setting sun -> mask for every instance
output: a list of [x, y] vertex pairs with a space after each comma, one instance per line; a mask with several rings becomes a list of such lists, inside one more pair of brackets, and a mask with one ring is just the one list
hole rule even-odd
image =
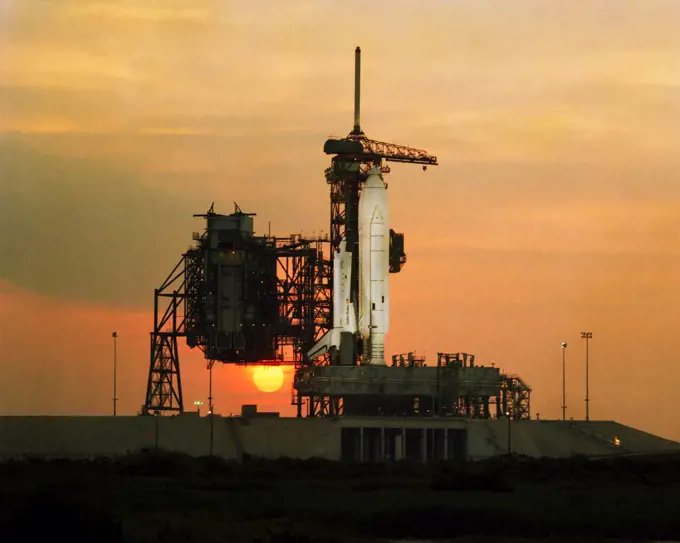
[[282, 388], [284, 378], [284, 372], [279, 366], [258, 366], [253, 372], [253, 382], [258, 389], [263, 392], [275, 392]]

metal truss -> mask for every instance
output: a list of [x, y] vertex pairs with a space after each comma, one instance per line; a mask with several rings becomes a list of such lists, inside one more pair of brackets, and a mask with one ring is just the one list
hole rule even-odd
[[407, 163], [416, 163], [426, 165], [437, 165], [437, 158], [426, 151], [410, 147], [373, 140], [368, 138], [362, 133], [358, 135], [351, 133], [347, 139], [358, 142], [362, 145], [364, 155], [383, 158], [388, 161]]
[[342, 416], [344, 412], [343, 398], [339, 397], [313, 396], [309, 400], [307, 417], [331, 417]]
[[[200, 251], [192, 247], [183, 256], [159, 288], [155, 290], [154, 301], [154, 328], [151, 334], [150, 365], [145, 402], [142, 413], [183, 412], [183, 402], [177, 338], [187, 336], [187, 299], [202, 277], [202, 267], [200, 263]], [[164, 304], [161, 314], [159, 305]]]
[[177, 339], [177, 335], [169, 333], [159, 333], [151, 335], [151, 368], [147, 388], [147, 398], [144, 408], [145, 415], [151, 412], [156, 414], [161, 411], [174, 412], [183, 412], [183, 401], [180, 374], [180, 370]]
[[467, 418], [482, 419], [487, 419], [491, 417], [490, 410], [490, 396], [465, 396], [457, 399], [457, 401], [454, 405], [451, 414], [454, 416], [459, 416]]
[[[315, 342], [319, 339], [330, 329], [333, 319], [332, 310], [333, 260], [332, 256], [339, 246], [342, 239], [346, 240], [348, 249], [352, 252], [352, 269], [358, 269], [358, 205], [361, 182], [365, 179], [367, 168], [365, 164], [357, 160], [339, 156], [333, 158], [331, 167], [326, 170], [326, 179], [330, 189], [330, 237], [328, 241], [330, 252], [328, 259], [321, 259], [317, 264], [314, 287], [315, 291]], [[331, 363], [329, 354], [314, 360], [301, 359], [296, 365], [292, 391], [292, 403], [297, 406], [297, 416], [318, 417], [343, 415], [343, 399], [314, 395], [302, 396], [297, 391], [296, 382], [302, 375], [304, 368], [310, 365], [327, 365]], [[358, 274], [352, 277], [351, 292], [353, 296], [358, 290]], [[303, 416], [303, 406], [306, 402], [307, 409]]]
[[502, 407], [502, 412], [498, 411], [497, 416], [508, 416], [513, 420], [527, 419], [531, 419], [530, 410], [530, 400], [531, 388], [517, 375], [502, 375], [502, 383], [500, 399], [500, 403]]
[[289, 239], [268, 238], [276, 255], [277, 290], [279, 305], [279, 317], [283, 327], [280, 331], [281, 339], [290, 338], [290, 342], [281, 343], [293, 345], [296, 353], [303, 347], [302, 343], [312, 343], [314, 336], [314, 283], [317, 252], [310, 241], [293, 237]]
[[[305, 367], [311, 364], [305, 353], [331, 328], [332, 320], [332, 260], [324, 258], [324, 246], [329, 245], [330, 240], [324, 239], [305, 241], [315, 245], [314, 253], [315, 258], [309, 262], [304, 276], [305, 294], [304, 299], [308, 309], [306, 315], [304, 330], [305, 341], [298, 343], [294, 349], [295, 377]], [[291, 404], [296, 406], [298, 418], [303, 416], [303, 406], [306, 401], [308, 413], [318, 410], [315, 398], [305, 398], [298, 393], [294, 378], [291, 391]]]
[[347, 243], [347, 249], [356, 253], [356, 246], [358, 242], [358, 211], [360, 188], [362, 183], [365, 179], [367, 170], [367, 164], [342, 156], [338, 156], [333, 158], [331, 167], [326, 170], [325, 175], [330, 188], [330, 198], [331, 206], [330, 213], [331, 233], [330, 237], [331, 249], [331, 258], [334, 251], [338, 249], [340, 242], [344, 239]]
[[[210, 360], [206, 354], [209, 341], [204, 320], [209, 294], [205, 283], [206, 234], [194, 234], [195, 245], [186, 252], [160, 287], [154, 291], [154, 327], [151, 333], [150, 364], [145, 403], [142, 411], [146, 414], [181, 413], [184, 409], [177, 338], [185, 337], [189, 348], [199, 347], [209, 361], [208, 368], [216, 361], [229, 362], [225, 360]], [[329, 261], [324, 260], [322, 248], [329, 241], [321, 239], [304, 239], [299, 236], [284, 238], [267, 236], [254, 239], [248, 250], [259, 251], [276, 259], [276, 283], [278, 318], [274, 340], [277, 359], [258, 362], [264, 364], [293, 364], [298, 368], [306, 363], [306, 352], [330, 326], [330, 321]], [[301, 398], [298, 407], [301, 412]]]
[[[429, 165], [437, 165], [437, 158], [423, 150], [369, 139], [360, 128], [360, 64], [361, 50], [357, 47], [355, 51], [355, 76], [354, 121], [353, 129], [347, 137], [341, 139], [329, 138], [324, 145], [324, 154], [333, 155], [331, 166], [325, 173], [326, 180], [330, 187], [330, 247], [329, 264], [323, 271], [324, 290], [328, 293], [328, 324], [333, 322], [332, 308], [333, 256], [343, 240], [352, 257], [352, 270], [349, 297], [353, 302], [357, 299], [359, 277], [357, 272], [359, 263], [358, 230], [358, 219], [359, 197], [362, 184], [370, 167], [378, 165], [385, 173], [389, 171], [388, 166], [382, 167], [383, 159], [388, 161], [423, 164], [423, 170]], [[325, 396], [316, 396], [312, 394], [308, 399], [308, 416], [333, 416], [343, 411], [343, 399]], [[396, 262], [390, 262], [391, 272], [398, 272], [405, 261], [404, 254], [404, 260], [397, 256]], [[355, 366], [360, 354], [355, 336], [355, 342], [352, 346]], [[332, 363], [328, 355], [310, 363], [319, 365]], [[305, 367], [296, 368], [296, 379], [305, 377], [302, 374]], [[403, 235], [395, 235], [396, 245], [403, 245]], [[293, 397], [298, 403], [298, 416], [302, 416], [299, 395]], [[390, 230], [390, 240], [391, 246], [394, 232]]]
[[[328, 262], [322, 271], [324, 298], [324, 311], [328, 324], [332, 323], [332, 300], [333, 254], [338, 248], [342, 240], [346, 240], [347, 248], [352, 253], [352, 269], [358, 270], [358, 210], [361, 187], [369, 169], [374, 165], [380, 166], [387, 173], [389, 168], [381, 165], [382, 159], [398, 162], [405, 162], [437, 165], [437, 159], [425, 151], [369, 139], [362, 133], [351, 133], [346, 140], [361, 144], [361, 152], [354, 154], [338, 154], [332, 158], [331, 167], [326, 169], [325, 176], [330, 188], [330, 253]], [[316, 396], [306, 396], [308, 404], [307, 416], [340, 416], [343, 412], [343, 398]], [[353, 299], [358, 291], [358, 274], [354, 273], [350, 289], [350, 295]], [[298, 404], [298, 416], [302, 416], [301, 399], [293, 384], [293, 402]], [[330, 365], [330, 357], [326, 356], [310, 362], [316, 365]], [[305, 365], [301, 364], [296, 370], [296, 375]]]

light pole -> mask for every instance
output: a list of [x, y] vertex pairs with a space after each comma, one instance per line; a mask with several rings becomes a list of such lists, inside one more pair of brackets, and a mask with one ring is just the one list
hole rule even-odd
[[508, 450], [508, 454], [509, 456], [512, 452], [511, 443], [511, 414], [509, 410], [506, 415], [508, 422], [508, 442], [507, 446]]
[[209, 398], [208, 396], [209, 404], [209, 414], [213, 414], [213, 407], [212, 384], [212, 368], [213, 370], [214, 361], [210, 360], [208, 364], [209, 374]]
[[592, 332], [582, 332], [580, 337], [586, 340], [586, 393], [585, 397], [586, 411], [586, 421], [589, 421], [589, 358], [589, 341], [592, 337]]
[[117, 401], [117, 341], [118, 335], [115, 331], [112, 333], [113, 343], [113, 416], [115, 417], [117, 413], [116, 407]]
[[210, 416], [209, 423], [210, 438], [209, 445], [209, 453], [211, 457], [213, 454], [213, 443], [214, 439], [213, 426], [213, 409], [212, 382], [212, 372], [214, 361], [210, 360], [208, 364], [209, 372], [209, 418]]
[[200, 416], [200, 406], [204, 403], [200, 401], [195, 401], [194, 404], [197, 408], [198, 415]]
[[562, 352], [562, 421], [566, 420], [566, 354], [567, 342], [561, 342]]

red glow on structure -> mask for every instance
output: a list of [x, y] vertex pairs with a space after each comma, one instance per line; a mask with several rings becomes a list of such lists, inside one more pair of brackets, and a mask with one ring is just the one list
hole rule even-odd
[[297, 362], [290, 360], [259, 360], [261, 361], [249, 362], [240, 362], [236, 365], [243, 366], [294, 366]]

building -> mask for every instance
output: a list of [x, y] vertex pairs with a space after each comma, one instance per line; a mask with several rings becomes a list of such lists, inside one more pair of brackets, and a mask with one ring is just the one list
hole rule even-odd
[[84, 416], [0, 416], [0, 459], [34, 456], [49, 458], [78, 458], [109, 457], [146, 449], [158, 449], [181, 452], [195, 457], [211, 454], [228, 459], [241, 459], [246, 455], [271, 459], [285, 457], [301, 459], [322, 458], [331, 460], [384, 461], [404, 459], [415, 461], [443, 459], [482, 459], [510, 452], [529, 456], [557, 458], [575, 455], [595, 456], [680, 450], [680, 443], [658, 437], [612, 421], [571, 421], [480, 419], [444, 417], [392, 417], [280, 418], [274, 413], [257, 413], [251, 407], [240, 417], [201, 417], [195, 412], [171, 417], [133, 416]]

